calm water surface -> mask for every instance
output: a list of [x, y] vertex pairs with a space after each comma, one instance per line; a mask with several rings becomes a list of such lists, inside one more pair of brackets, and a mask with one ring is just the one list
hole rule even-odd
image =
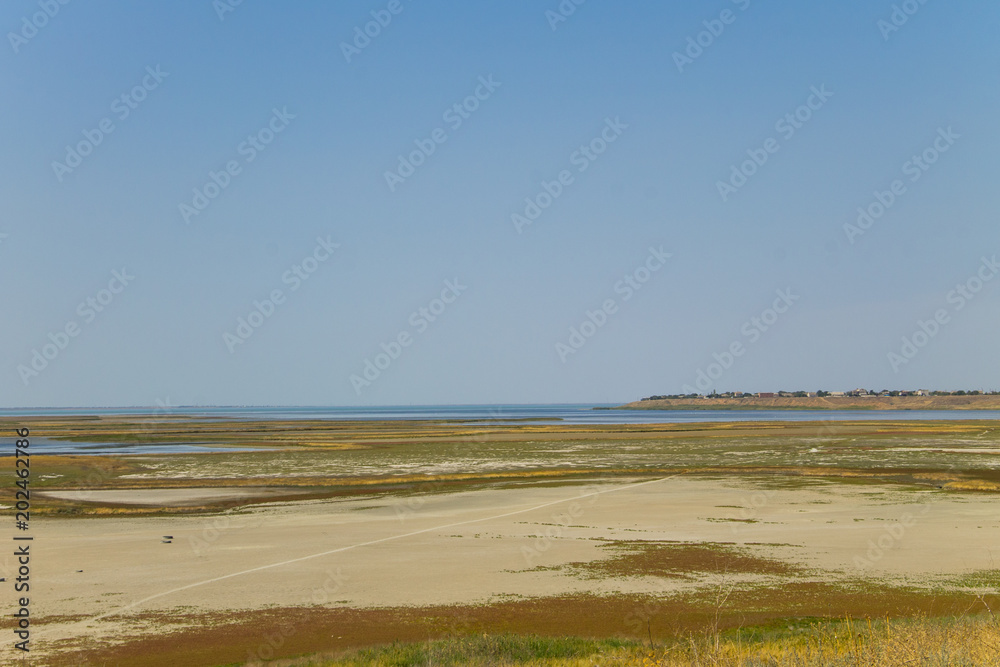
[[[885, 420], [1000, 420], [1000, 410], [912, 410], [890, 411], [778, 410], [606, 410], [614, 404], [563, 404], [523, 405], [336, 407], [193, 407], [177, 406], [164, 411], [153, 408], [68, 408], [0, 409], [0, 417], [22, 419], [26, 427], [32, 427], [30, 417], [91, 415], [112, 416], [153, 415], [157, 417], [177, 415], [216, 420], [235, 419], [276, 420], [300, 419], [359, 420], [469, 420], [482, 423], [499, 423], [505, 420], [519, 420], [525, 423], [604, 424], [635, 424], [708, 422]], [[202, 453], [245, 450], [190, 443], [184, 444], [115, 444], [57, 441], [32, 437], [33, 454], [119, 454]], [[1, 447], [0, 455], [11, 455], [12, 448]]]

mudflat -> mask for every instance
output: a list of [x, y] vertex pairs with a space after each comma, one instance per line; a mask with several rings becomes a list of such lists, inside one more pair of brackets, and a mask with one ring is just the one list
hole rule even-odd
[[[595, 427], [510, 424], [314, 424], [308, 436], [275, 451], [275, 443], [292, 439], [273, 423], [248, 438], [243, 424], [212, 425], [222, 440], [234, 433], [259, 451], [206, 454], [40, 457], [32, 465], [36, 476], [32, 582], [33, 635], [40, 664], [174, 664], [195, 639], [202, 652], [193, 664], [215, 664], [351, 648], [407, 638], [417, 640], [471, 630], [618, 637], [670, 636], [713, 617], [728, 625], [790, 617], [961, 612], [981, 599], [997, 609], [1000, 464], [1000, 424], [979, 420], [952, 422], [868, 422], [689, 424]], [[104, 426], [104, 437], [128, 439], [128, 422]], [[12, 555], [4, 557], [8, 578], [17, 568]]]
[[192, 488], [97, 490], [53, 490], [38, 492], [41, 497], [81, 503], [90, 503], [151, 506], [156, 507], [174, 507], [196, 505], [203, 505], [207, 502], [228, 502], [248, 499], [296, 494], [296, 490], [269, 488], [241, 489], [237, 488], [227, 489], [196, 487]]

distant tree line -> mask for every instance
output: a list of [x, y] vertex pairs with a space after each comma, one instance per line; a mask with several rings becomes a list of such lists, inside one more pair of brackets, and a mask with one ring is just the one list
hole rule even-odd
[[[713, 391], [709, 394], [704, 395], [698, 394], [684, 394], [654, 395], [640, 399], [644, 401], [675, 399], [726, 398], [753, 398], [759, 396], [755, 393], [739, 392], [732, 392], [720, 393]], [[979, 390], [960, 390], [952, 392], [934, 390], [936, 391], [924, 391], [922, 395], [939, 396], [961, 396], [1000, 395], [1000, 391], [996, 390], [987, 391]], [[894, 397], [915, 395], [916, 391], [884, 389], [880, 391], [872, 390], [862, 390], [860, 393], [875, 396], [889, 396]], [[784, 397], [807, 397], [811, 396], [822, 397], [830, 396], [831, 392], [820, 390], [814, 393], [803, 391], [796, 391], [792, 392], [781, 390], [773, 395]], [[858, 396], [859, 391], [843, 392], [849, 396]]]

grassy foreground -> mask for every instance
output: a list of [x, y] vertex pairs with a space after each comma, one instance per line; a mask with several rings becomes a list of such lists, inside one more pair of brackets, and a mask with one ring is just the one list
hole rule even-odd
[[678, 667], [682, 666], [745, 667], [771, 665], [794, 665], [804, 667], [856, 666], [889, 667], [919, 665], [926, 667], [1000, 665], [1000, 625], [992, 615], [976, 617], [829, 621], [808, 624], [798, 620], [780, 627], [743, 629], [693, 637], [670, 644], [651, 646], [634, 641], [528, 637], [513, 635], [481, 635], [410, 644], [402, 644], [363, 650], [333, 659], [316, 657], [281, 664], [298, 667], [329, 667], [488, 666], [589, 667], [597, 665], [618, 666]]

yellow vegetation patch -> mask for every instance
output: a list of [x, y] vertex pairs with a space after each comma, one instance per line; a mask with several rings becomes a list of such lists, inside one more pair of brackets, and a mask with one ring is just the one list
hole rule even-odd
[[1000, 483], [981, 480], [961, 480], [948, 482], [943, 485], [945, 489], [956, 491], [973, 491], [996, 492], [1000, 492]]

